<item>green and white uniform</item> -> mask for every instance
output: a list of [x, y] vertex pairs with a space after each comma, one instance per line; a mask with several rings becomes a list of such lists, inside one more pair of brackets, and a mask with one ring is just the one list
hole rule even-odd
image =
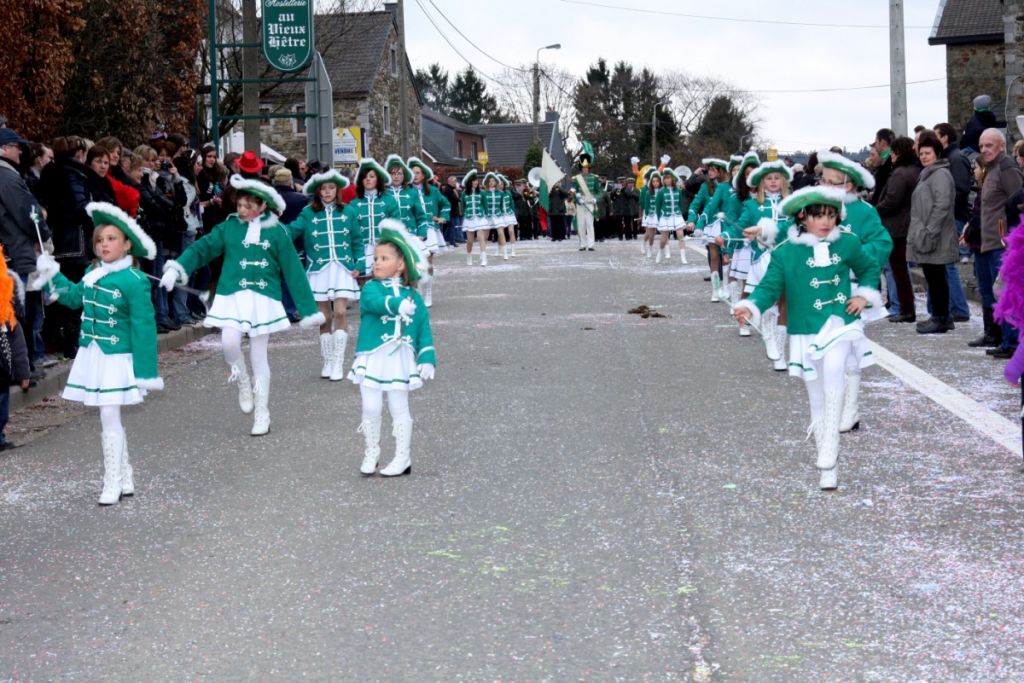
[[645, 184], [640, 193], [640, 205], [643, 216], [641, 222], [642, 228], [658, 229], [657, 198], [657, 194], [661, 188], [651, 193], [649, 186]]
[[[178, 259], [167, 262], [167, 267], [178, 272], [178, 282], [185, 283], [190, 273], [221, 256], [225, 258], [214, 301], [204, 320], [204, 327], [233, 328], [252, 336], [264, 335], [289, 328], [290, 322], [283, 307], [281, 284], [283, 278], [302, 317], [316, 316], [318, 310], [289, 231], [280, 224], [275, 215], [268, 211], [252, 222], [259, 232], [233, 214], [219, 224], [208, 234], [186, 249]], [[253, 235], [259, 235], [256, 241], [248, 241]]]
[[655, 200], [655, 211], [658, 218], [658, 230], [662, 232], [673, 232], [685, 227], [686, 221], [684, 214], [683, 203], [684, 199], [683, 192], [680, 188], [666, 186], [658, 189]]
[[140, 404], [147, 390], [163, 389], [163, 381], [157, 374], [157, 331], [149, 281], [143, 273], [133, 266], [133, 259], [130, 255], [111, 263], [100, 263], [90, 266], [80, 283], [73, 283], [58, 272], [46, 289], [52, 294], [56, 294], [60, 303], [72, 309], [82, 309], [79, 349], [70, 371], [62, 398], [92, 406]]
[[[372, 279], [364, 286], [360, 307], [361, 322], [354, 362], [348, 377], [354, 383], [386, 391], [412, 391], [422, 386], [423, 382], [416, 367], [422, 364], [437, 365], [430, 326], [428, 310], [418, 292], [413, 288], [404, 286], [398, 277], [386, 280]], [[416, 311], [408, 323], [399, 314], [399, 306], [404, 299], [411, 299], [416, 305]]]
[[506, 218], [503, 207], [504, 199], [503, 194], [500, 190], [494, 189], [485, 189], [481, 191], [484, 214], [490, 228], [504, 227], [507, 223], [505, 222]]
[[474, 232], [479, 229], [490, 229], [491, 225], [487, 218], [486, 212], [484, 206], [484, 200], [482, 191], [471, 192], [467, 189], [463, 194], [461, 198], [463, 217], [463, 223], [462, 228], [464, 232]]
[[306, 206], [295, 220], [286, 226], [293, 239], [302, 237], [305, 251], [309, 263], [306, 273], [315, 301], [332, 301], [339, 298], [359, 300], [359, 286], [352, 274], [358, 260], [364, 253], [361, 230], [357, 229], [346, 220], [341, 207], [331, 204], [316, 212], [312, 206]]
[[780, 207], [783, 197], [779, 194], [765, 193], [765, 204], [759, 204], [755, 195], [743, 203], [743, 209], [736, 229], [730, 231], [730, 236], [742, 238], [742, 230], [751, 227], [761, 227], [761, 232], [757, 239], [750, 241], [751, 263], [744, 290], [749, 293], [761, 281], [770, 263], [772, 251], [786, 239], [788, 229], [793, 223], [793, 219], [781, 212]]
[[[879, 292], [880, 272], [877, 262], [862, 247], [857, 237], [836, 227], [822, 240], [791, 225], [785, 242], [774, 251], [766, 273], [749, 298], [737, 305], [752, 310], [756, 325], [762, 313], [774, 305], [783, 293], [786, 297], [789, 339], [789, 373], [806, 381], [818, 379], [815, 364], [837, 340], [850, 341], [860, 367], [871, 366], [875, 361], [863, 332], [863, 322], [859, 316], [848, 314], [845, 309], [851, 296], [861, 296], [867, 299], [870, 308], [885, 308]], [[859, 283], [855, 288], [851, 283], [851, 271], [856, 275]]]
[[387, 192], [397, 204], [399, 208], [398, 218], [404, 223], [409, 233], [417, 237], [421, 240], [426, 240], [429, 229], [432, 223], [424, 205], [423, 198], [420, 192], [411, 187], [403, 186], [389, 185]]
[[435, 187], [429, 188], [429, 194], [425, 192], [422, 186], [413, 185], [413, 189], [419, 193], [430, 225], [426, 233], [425, 242], [429, 253], [436, 253], [445, 247], [445, 242], [440, 224], [432, 219], [441, 218], [445, 223], [450, 220], [451, 205], [447, 198]]
[[358, 230], [363, 248], [362, 256], [357, 257], [355, 269], [365, 274], [371, 271], [374, 258], [374, 251], [380, 230], [379, 225], [381, 221], [387, 218], [399, 219], [399, 208], [394, 198], [387, 194], [380, 194], [373, 190], [366, 190], [364, 197], [353, 199], [344, 209], [343, 216], [350, 230]]

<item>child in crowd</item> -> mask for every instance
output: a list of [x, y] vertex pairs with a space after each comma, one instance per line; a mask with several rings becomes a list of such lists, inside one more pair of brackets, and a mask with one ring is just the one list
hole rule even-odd
[[352, 382], [359, 385], [362, 399], [362, 418], [360, 430], [364, 435], [365, 450], [360, 472], [367, 477], [373, 475], [379, 463], [383, 394], [387, 394], [395, 441], [395, 458], [379, 473], [387, 478], [411, 473], [411, 447], [412, 421], [408, 404], [408, 393], [422, 386], [423, 381], [434, 378], [435, 355], [428, 313], [418, 292], [413, 288], [426, 265], [419, 240], [408, 232], [400, 221], [388, 219], [382, 223], [372, 270], [373, 278], [364, 286], [361, 302], [361, 321], [355, 360], [348, 376]]
[[350, 230], [359, 232], [363, 246], [363, 254], [355, 254], [357, 261], [355, 269], [366, 276], [373, 262], [373, 256], [381, 221], [386, 218], [399, 218], [399, 205], [393, 197], [386, 192], [388, 174], [372, 157], [361, 160], [356, 177], [356, 196], [345, 206], [344, 217]]
[[462, 181], [464, 189], [462, 197], [463, 231], [466, 235], [467, 265], [472, 266], [473, 262], [472, 250], [475, 241], [479, 244], [481, 266], [487, 266], [486, 245], [490, 230], [490, 225], [484, 205], [484, 200], [480, 188], [480, 179], [475, 168], [467, 172]]
[[[270, 425], [269, 402], [270, 372], [268, 352], [270, 334], [289, 328], [291, 324], [282, 304], [281, 282], [283, 278], [301, 315], [300, 327], [307, 328], [325, 324], [325, 316], [319, 312], [289, 233], [276, 219], [285, 207], [284, 199], [274, 189], [258, 180], [248, 180], [233, 174], [229, 183], [235, 191], [237, 211], [184, 251], [179, 259], [166, 262], [161, 283], [169, 292], [177, 284], [185, 285], [193, 271], [223, 255], [224, 261], [213, 304], [204, 320], [204, 327], [220, 327], [224, 358], [232, 370], [228, 382], [237, 381], [240, 410], [245, 414], [254, 413], [252, 436], [268, 434]], [[241, 343], [244, 335], [249, 335], [253, 380], [251, 380], [242, 352]]]
[[64, 306], [83, 309], [78, 348], [62, 398], [99, 407], [102, 429], [101, 438], [104, 468], [103, 487], [98, 501], [100, 505], [114, 505], [123, 497], [134, 494], [133, 470], [129, 460], [125, 431], [121, 421], [121, 406], [142, 403], [147, 390], [163, 390], [163, 380], [158, 376], [156, 318], [149, 281], [139, 269], [134, 257], [153, 259], [157, 252], [155, 243], [126, 212], [109, 203], [93, 202], [85, 207], [95, 227], [92, 238], [96, 258], [78, 283], [73, 283], [60, 273], [58, 263], [47, 254], [39, 255], [36, 278], [31, 282], [31, 289], [45, 288]]
[[640, 208], [642, 215], [641, 225], [645, 230], [642, 242], [642, 254], [649, 259], [654, 253], [654, 242], [658, 229], [659, 224], [656, 203], [658, 191], [662, 188], [661, 175], [654, 167], [650, 167], [645, 179], [645, 183], [640, 194]]
[[19, 386], [23, 391], [27, 391], [30, 385], [30, 366], [24, 328], [18, 324], [17, 318], [24, 309], [25, 294], [21, 279], [8, 270], [6, 259], [2, 245], [0, 245], [0, 451], [16, 448], [15, 444], [7, 440], [4, 434], [9, 416], [10, 387]]

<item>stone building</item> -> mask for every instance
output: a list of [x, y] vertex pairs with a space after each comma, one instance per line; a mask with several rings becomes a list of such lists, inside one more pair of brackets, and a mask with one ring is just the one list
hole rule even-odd
[[[973, 114], [972, 98], [982, 94], [991, 95], [993, 102], [992, 110], [1001, 125], [1005, 125], [1007, 114], [1011, 123], [1016, 116], [1024, 112], [1024, 85], [1021, 81], [1024, 56], [1021, 47], [1024, 25], [1024, 3], [1008, 0], [940, 0], [935, 26], [928, 43], [933, 46], [945, 46], [946, 54], [948, 121], [961, 131]], [[1021, 138], [1014, 124], [1009, 131], [1012, 137]], [[1006, 99], [1010, 93], [1009, 107]]]
[[[400, 69], [405, 69], [407, 138], [409, 154], [418, 154], [421, 149], [421, 114], [422, 100], [413, 83], [412, 70], [408, 60], [399, 58], [398, 28], [400, 19], [395, 4], [387, 4], [384, 11], [319, 15], [315, 17], [316, 46], [322, 55], [333, 89], [335, 128], [361, 127], [365, 132], [365, 155], [382, 161], [388, 154], [401, 151], [400, 130]], [[285, 155], [304, 156], [306, 151], [305, 123], [299, 119], [265, 119], [260, 133], [264, 142]], [[261, 110], [269, 112], [304, 112], [304, 90], [294, 84], [280, 87], [274, 97], [263, 101]]]
[[422, 158], [437, 172], [446, 173], [465, 170], [475, 164], [480, 152], [486, 151], [485, 138], [475, 127], [436, 111], [428, 107], [423, 107], [421, 111], [422, 123]]

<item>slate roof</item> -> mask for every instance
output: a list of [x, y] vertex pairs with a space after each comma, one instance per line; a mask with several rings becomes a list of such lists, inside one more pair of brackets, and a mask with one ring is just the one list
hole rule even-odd
[[389, 37], [394, 26], [393, 15], [389, 12], [368, 12], [362, 13], [319, 15], [315, 18], [316, 46], [321, 52], [327, 72], [330, 78], [335, 97], [346, 99], [358, 98], [371, 92], [387, 48]]
[[440, 165], [460, 167], [465, 165], [466, 160], [457, 158], [448, 153], [425, 133], [422, 136], [422, 145], [424, 154], [427, 158]]
[[930, 45], [952, 45], [970, 43], [1000, 43], [1004, 42], [1003, 5], [1000, 0], [941, 0], [933, 32], [928, 41]]
[[[488, 166], [522, 167], [527, 151], [533, 140], [533, 123], [510, 123], [508, 124], [484, 124], [473, 126], [475, 130], [486, 138], [486, 147], [488, 154]], [[546, 146], [554, 161], [567, 173], [571, 172], [572, 167], [560, 136], [557, 117], [553, 120], [544, 122], [539, 124], [539, 136], [542, 145]]]
[[422, 116], [443, 126], [452, 130], [466, 133], [479, 135], [479, 131], [475, 127], [441, 113], [428, 107], [422, 107], [421, 112]]

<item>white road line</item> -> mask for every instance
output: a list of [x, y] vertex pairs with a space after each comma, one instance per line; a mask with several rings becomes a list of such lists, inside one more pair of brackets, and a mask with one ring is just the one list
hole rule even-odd
[[[873, 341], [869, 343], [878, 365], [908, 386], [947, 410], [982, 434], [1018, 456], [1022, 453], [1022, 432], [1020, 424], [1006, 418]], [[706, 257], [706, 250], [694, 245], [687, 246]]]
[[874, 342], [871, 342], [871, 348], [880, 366], [909, 386], [964, 421], [983, 435], [994, 441], [1016, 455], [1020, 455], [1022, 446], [1020, 425], [1004, 417]]

